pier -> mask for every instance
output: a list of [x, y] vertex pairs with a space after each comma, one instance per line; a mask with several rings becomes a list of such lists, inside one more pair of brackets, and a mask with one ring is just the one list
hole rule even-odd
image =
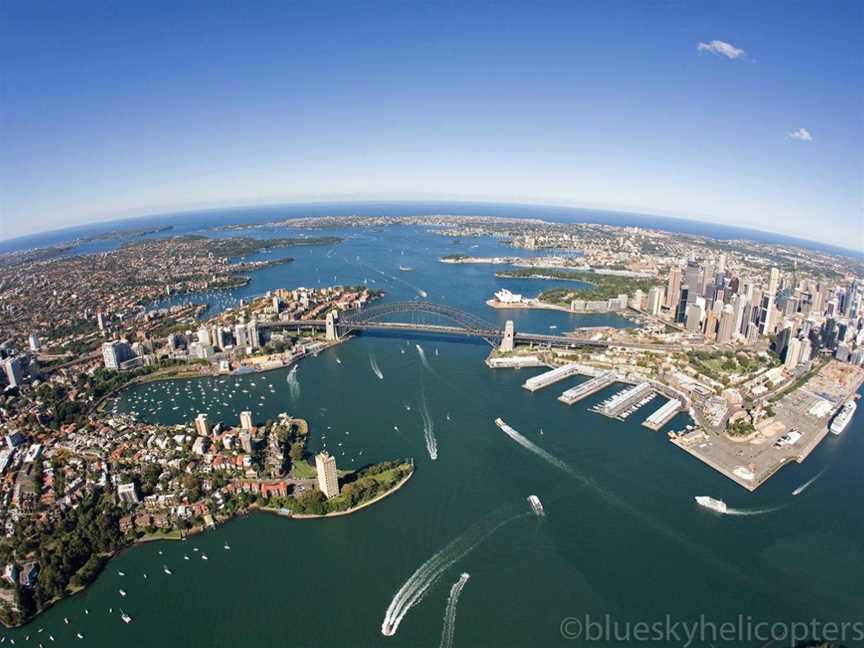
[[557, 399], [567, 405], [571, 405], [597, 392], [616, 381], [614, 374], [610, 372], [607, 372], [563, 392]]
[[643, 421], [642, 425], [656, 432], [672, 419], [681, 409], [681, 403], [676, 399], [670, 399], [656, 410], [647, 418]]
[[613, 418], [623, 418], [629, 415], [630, 411], [650, 400], [654, 395], [652, 386], [646, 382], [642, 382], [635, 386], [622, 390], [606, 400], [594, 407], [591, 411]]
[[579, 373], [580, 364], [572, 363], [554, 369], [534, 377], [528, 379], [521, 387], [533, 392], [540, 389], [575, 375]]

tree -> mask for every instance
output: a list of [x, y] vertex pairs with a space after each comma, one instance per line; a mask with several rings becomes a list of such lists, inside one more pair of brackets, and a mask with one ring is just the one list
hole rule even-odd
[[304, 456], [305, 452], [305, 447], [303, 442], [297, 441], [291, 445], [290, 452], [290, 456], [293, 462], [298, 462], [302, 460]]

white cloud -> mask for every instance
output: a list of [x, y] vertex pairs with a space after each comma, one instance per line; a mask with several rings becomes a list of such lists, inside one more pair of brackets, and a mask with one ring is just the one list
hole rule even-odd
[[800, 128], [787, 134], [792, 139], [808, 142], [812, 142], [813, 138], [811, 134], [806, 128]]
[[745, 56], [745, 51], [736, 47], [729, 43], [718, 40], [713, 40], [708, 43], [699, 42], [697, 48], [699, 52], [705, 51], [734, 60]]

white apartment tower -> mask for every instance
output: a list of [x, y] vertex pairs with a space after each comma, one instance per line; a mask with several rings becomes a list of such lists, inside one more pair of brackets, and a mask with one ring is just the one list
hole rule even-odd
[[318, 484], [321, 491], [328, 499], [339, 495], [339, 488], [336, 461], [330, 454], [325, 451], [315, 455]]

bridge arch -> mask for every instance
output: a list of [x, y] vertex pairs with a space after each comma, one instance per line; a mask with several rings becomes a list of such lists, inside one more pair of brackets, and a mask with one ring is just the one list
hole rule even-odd
[[492, 344], [502, 336], [502, 330], [495, 325], [479, 317], [456, 308], [440, 304], [422, 301], [404, 301], [373, 305], [367, 308], [349, 313], [345, 313], [338, 323], [339, 328], [346, 331], [372, 323], [392, 314], [409, 313], [414, 314], [418, 313], [436, 315], [453, 322], [459, 328], [463, 329], [466, 334], [484, 338]]

